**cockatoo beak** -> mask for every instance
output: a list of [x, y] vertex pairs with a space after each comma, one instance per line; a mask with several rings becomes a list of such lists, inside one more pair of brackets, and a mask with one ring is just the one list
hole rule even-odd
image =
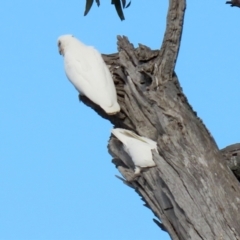
[[60, 55], [63, 55], [63, 50], [61, 46], [61, 42], [58, 42], [58, 50]]
[[59, 54], [62, 55], [63, 55], [63, 50], [60, 46], [59, 48]]

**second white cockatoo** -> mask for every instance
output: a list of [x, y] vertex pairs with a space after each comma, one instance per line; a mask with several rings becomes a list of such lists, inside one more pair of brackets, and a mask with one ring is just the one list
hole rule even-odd
[[158, 152], [157, 147], [157, 143], [154, 141], [148, 138], [140, 136], [136, 134], [132, 131], [120, 128], [116, 128], [111, 131], [114, 136], [120, 140], [123, 144], [123, 148], [125, 151], [131, 158], [135, 166], [135, 175], [139, 175], [141, 171], [142, 168], [152, 167], [156, 165], [154, 161], [153, 162], [152, 150], [154, 150]]
[[63, 35], [58, 38], [58, 44], [59, 52], [64, 58], [64, 66], [66, 74], [71, 83], [72, 83], [82, 96], [83, 94], [93, 102], [101, 107], [107, 114], [111, 115], [115, 114], [120, 111], [120, 107], [117, 101], [116, 89], [111, 75], [109, 70], [104, 61], [100, 53], [94, 48], [90, 46], [87, 46], [71, 35]]

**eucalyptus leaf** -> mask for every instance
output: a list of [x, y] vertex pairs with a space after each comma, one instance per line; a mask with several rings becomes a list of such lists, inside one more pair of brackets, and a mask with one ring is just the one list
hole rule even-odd
[[86, 16], [90, 10], [92, 6], [93, 2], [93, 0], [86, 0], [86, 4], [85, 9], [84, 16]]

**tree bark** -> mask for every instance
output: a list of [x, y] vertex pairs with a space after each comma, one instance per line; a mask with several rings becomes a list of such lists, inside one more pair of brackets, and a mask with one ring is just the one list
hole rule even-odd
[[213, 138], [201, 120], [193, 110], [183, 92], [174, 69], [180, 45], [186, 2], [185, 0], [169, 0], [169, 5], [166, 30], [161, 49], [153, 51], [142, 44], [136, 50], [126, 37], [118, 37], [118, 54], [102, 55], [113, 76], [117, 91], [121, 112], [114, 116], [108, 116], [97, 106], [85, 97], [79, 97], [83, 102], [94, 109], [98, 114], [112, 122], [114, 126], [129, 129], [142, 136], [147, 137], [157, 142], [159, 154], [153, 151], [154, 160], [157, 166], [144, 170], [135, 181], [129, 181], [134, 175], [133, 164], [129, 156], [125, 153], [119, 140], [112, 136], [109, 141], [109, 152], [114, 157], [113, 162], [124, 177], [123, 182], [137, 191], [155, 215], [162, 222], [157, 222], [161, 229], [167, 231], [173, 240], [231, 240], [240, 239], [240, 198], [239, 183], [227, 165]]
[[236, 144], [231, 145], [221, 150], [222, 153], [225, 161], [226, 161], [226, 163], [230, 169], [239, 181], [240, 181], [240, 143], [236, 143]]

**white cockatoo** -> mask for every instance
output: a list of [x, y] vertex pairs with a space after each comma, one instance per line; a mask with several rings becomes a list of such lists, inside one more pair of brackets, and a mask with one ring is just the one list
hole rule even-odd
[[85, 95], [87, 97], [93, 102], [101, 107], [107, 114], [111, 115], [115, 114], [120, 111], [120, 107], [117, 101], [116, 89], [111, 75], [109, 70], [102, 58], [101, 54], [94, 48], [90, 46], [87, 46], [71, 35], [63, 35], [58, 38], [58, 44], [59, 52], [64, 58], [64, 63], [65, 71], [67, 76], [70, 81], [80, 93], [81, 95]]
[[158, 153], [157, 147], [157, 143], [154, 141], [148, 138], [140, 136], [136, 134], [132, 131], [120, 128], [116, 128], [111, 131], [114, 136], [120, 140], [123, 144], [123, 148], [126, 152], [131, 158], [135, 166], [135, 176], [140, 174], [142, 168], [152, 167], [156, 165], [154, 161], [153, 160], [152, 151], [150, 150], [156, 150]]

